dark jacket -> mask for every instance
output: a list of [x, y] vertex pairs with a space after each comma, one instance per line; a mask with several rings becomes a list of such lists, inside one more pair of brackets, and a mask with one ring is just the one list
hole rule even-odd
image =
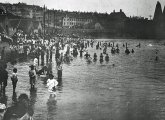
[[8, 73], [5, 69], [0, 69], [0, 83], [4, 82], [7, 87], [7, 85]]

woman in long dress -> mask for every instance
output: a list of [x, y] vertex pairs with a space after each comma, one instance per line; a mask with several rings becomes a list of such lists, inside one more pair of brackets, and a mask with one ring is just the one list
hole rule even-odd
[[49, 80], [48, 78], [47, 83], [48, 90], [50, 94], [50, 95], [55, 96], [56, 96], [56, 90], [58, 83], [56, 79], [54, 79], [54, 77], [51, 73], [49, 76]]

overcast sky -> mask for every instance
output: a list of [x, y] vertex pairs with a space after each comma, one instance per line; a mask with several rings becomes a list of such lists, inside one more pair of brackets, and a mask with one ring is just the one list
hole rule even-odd
[[[138, 16], [147, 17], [148, 19], [149, 15], [151, 15], [153, 16], [157, 0], [0, 0], [1, 2], [16, 3], [20, 2], [24, 2], [28, 4], [31, 4], [43, 6], [44, 4], [50, 9], [54, 8], [55, 9], [60, 9], [72, 11], [90, 11], [94, 12], [95, 11], [100, 12], [104, 12], [111, 13], [113, 10], [118, 11], [121, 9], [124, 11], [127, 16]], [[162, 6], [162, 9], [164, 9], [165, 4], [165, 0], [159, 0]]]

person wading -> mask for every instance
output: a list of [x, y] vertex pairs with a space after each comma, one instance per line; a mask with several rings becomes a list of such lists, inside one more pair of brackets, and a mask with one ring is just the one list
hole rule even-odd
[[36, 72], [33, 65], [32, 65], [28, 67], [32, 68], [31, 69], [29, 72], [30, 82], [31, 88], [34, 88], [35, 87], [36, 77]]
[[53, 78], [55, 77], [51, 74], [49, 74], [49, 79], [47, 80], [47, 84], [48, 90], [51, 96], [56, 96], [56, 88], [58, 84], [57, 80]]
[[17, 74], [17, 69], [15, 68], [14, 67], [13, 72], [11, 78], [12, 83], [13, 87], [13, 93], [15, 93], [15, 91], [18, 79]]

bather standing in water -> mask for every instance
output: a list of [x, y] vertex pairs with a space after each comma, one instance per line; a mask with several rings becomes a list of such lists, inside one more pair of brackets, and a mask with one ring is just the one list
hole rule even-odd
[[94, 53], [94, 59], [92, 60], [96, 61], [97, 59], [97, 55], [98, 54]]
[[87, 60], [87, 63], [91, 63], [92, 62], [92, 58], [91, 58], [89, 53]]
[[101, 52], [100, 57], [100, 62], [103, 62], [103, 54]]
[[56, 88], [58, 84], [57, 80], [53, 78], [55, 77], [51, 74], [49, 74], [49, 79], [47, 80], [47, 84], [48, 90], [50, 94], [50, 95], [55, 96], [56, 96]]
[[87, 51], [85, 55], [84, 55], [86, 59], [90, 56], [89, 55]]
[[105, 60], [106, 61], [108, 62], [109, 60], [109, 55], [107, 54], [106, 53]]
[[35, 87], [36, 79], [36, 73], [35, 69], [33, 65], [30, 65], [32, 66], [28, 66], [30, 67], [29, 74], [30, 82], [31, 88], [34, 88]]

